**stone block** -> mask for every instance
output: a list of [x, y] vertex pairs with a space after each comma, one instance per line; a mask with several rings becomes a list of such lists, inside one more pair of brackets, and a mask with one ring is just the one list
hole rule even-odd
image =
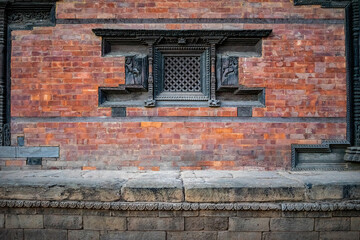
[[318, 232], [266, 232], [264, 233], [263, 234], [263, 240], [306, 240], [318, 240], [319, 234]]
[[232, 217], [230, 218], [229, 219], [229, 231], [269, 231], [269, 222], [270, 218], [246, 218]]
[[307, 189], [307, 193], [306, 193], [310, 200], [333, 200], [342, 199], [343, 197], [343, 187], [342, 185], [336, 186], [338, 185], [313, 185], [311, 189]]
[[69, 230], [68, 233], [68, 240], [99, 240], [100, 238], [100, 236], [99, 231], [83, 230]]
[[0, 228], [4, 228], [4, 223], [5, 221], [4, 214], [0, 214]]
[[200, 216], [213, 217], [233, 217], [237, 216], [237, 213], [234, 211], [218, 210], [201, 210], [199, 213]]
[[238, 107], [237, 112], [237, 116], [240, 117], [252, 117], [252, 107]]
[[110, 232], [102, 234], [101, 235], [100, 240], [138, 240], [142, 239], [151, 240], [165, 240], [166, 238], [166, 232], [162, 231], [129, 231], [125, 232]]
[[35, 240], [33, 239], [40, 240], [44, 240], [67, 239], [67, 230], [63, 230], [45, 229], [25, 229], [24, 232], [24, 240]]
[[160, 211], [159, 210], [158, 215], [160, 218], [165, 217], [195, 217], [199, 215], [199, 211]]
[[344, 217], [342, 218], [338, 217], [335, 217], [331, 218], [319, 218], [315, 219], [315, 231], [346, 231], [350, 230], [350, 227], [351, 223], [350, 218]]
[[280, 217], [281, 217], [281, 212], [279, 211], [251, 211], [243, 210], [241, 211], [237, 211], [237, 217], [248, 218], [255, 218], [253, 217], [260, 218], [268, 218], [275, 217], [273, 218]]
[[54, 215], [44, 215], [44, 224], [45, 228], [60, 229], [81, 229], [82, 227], [82, 217], [80, 216], [74, 216]]
[[46, 158], [55, 157], [59, 157], [59, 147], [17, 147], [16, 150], [16, 157], [48, 157]]
[[286, 232], [293, 231], [313, 231], [314, 229], [314, 219], [312, 218], [274, 218], [270, 220], [270, 230], [273, 231], [288, 231]]
[[16, 147], [6, 146], [0, 146], [0, 158], [15, 158], [16, 156]]
[[297, 182], [290, 180], [286, 180], [279, 178], [269, 179], [269, 181], [260, 181], [253, 177], [248, 179], [244, 178], [236, 178], [230, 179], [216, 178], [215, 174], [213, 179], [209, 178], [204, 180], [196, 178], [192, 179], [188, 178], [184, 179], [185, 201], [190, 202], [248, 202], [256, 202], [261, 201], [265, 202], [276, 201], [300, 201], [305, 200], [305, 188]]
[[177, 217], [173, 218], [128, 218], [128, 230], [132, 231], [133, 230], [184, 230], [184, 218], [182, 217]]
[[24, 229], [31, 228], [43, 228], [43, 215], [6, 215], [5, 220], [5, 228], [26, 228]]
[[155, 202], [179, 202], [183, 201], [183, 193], [181, 180], [177, 179], [168, 178], [168, 179], [159, 178], [155, 178], [149, 179], [140, 178], [138, 179], [129, 179], [127, 183], [122, 187], [121, 192], [122, 198], [127, 201]]
[[187, 240], [191, 239], [202, 240], [217, 240], [217, 232], [213, 231], [184, 231], [180, 232], [168, 232], [167, 235], [167, 240]]
[[216, 231], [223, 230], [227, 230], [228, 228], [228, 218], [224, 217], [186, 217], [185, 220], [185, 231], [196, 231], [207, 230], [207, 231], [211, 230]]
[[24, 231], [21, 229], [0, 229], [0, 239], [7, 240], [23, 240], [24, 238]]
[[351, 220], [351, 230], [354, 231], [360, 231], [360, 217], [352, 217]]
[[320, 240], [358, 240], [359, 238], [359, 232], [343, 231], [334, 231], [332, 232], [320, 232]]
[[231, 232], [225, 231], [223, 232], [218, 232], [218, 239], [221, 240], [260, 240], [262, 239], [262, 235], [261, 232]]
[[126, 230], [126, 218], [117, 217], [113, 217], [93, 216], [84, 216], [83, 219], [83, 223], [84, 229], [95, 230]]

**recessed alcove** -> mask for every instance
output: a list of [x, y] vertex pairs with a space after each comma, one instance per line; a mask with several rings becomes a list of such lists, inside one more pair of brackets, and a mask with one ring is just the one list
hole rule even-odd
[[265, 88], [249, 88], [239, 84], [238, 63], [238, 57], [261, 57], [262, 38], [269, 36], [272, 30], [130, 30], [101, 29], [93, 29], [94, 34], [102, 37], [102, 57], [125, 56], [126, 83], [113, 88], [105, 87], [99, 87], [99, 106], [108, 107], [117, 107], [140, 106], [150, 107], [161, 106], [208, 106], [212, 107], [227, 106], [237, 107], [242, 106], [253, 106], [262, 107], [264, 103]]

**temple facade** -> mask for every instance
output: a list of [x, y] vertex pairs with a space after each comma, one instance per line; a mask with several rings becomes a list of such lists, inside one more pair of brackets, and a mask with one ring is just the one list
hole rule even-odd
[[359, 47], [360, 39], [359, 0], [142, 0], [0, 0], [0, 239], [207, 239], [356, 239], [360, 239], [360, 70]]

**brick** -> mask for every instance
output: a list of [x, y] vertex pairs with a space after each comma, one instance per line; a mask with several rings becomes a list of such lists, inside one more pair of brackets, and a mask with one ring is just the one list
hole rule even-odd
[[25, 229], [24, 232], [24, 240], [35, 240], [33, 239], [39, 240], [58, 239], [67, 239], [67, 232], [66, 230], [62, 230], [44, 229]]
[[62, 229], [81, 229], [82, 227], [82, 217], [80, 216], [73, 216], [53, 215], [44, 215], [44, 226], [45, 228]]
[[43, 215], [6, 215], [5, 218], [5, 228], [43, 228]]
[[351, 230], [354, 231], [360, 231], [360, 217], [352, 217], [351, 220]]
[[266, 232], [264, 233], [263, 234], [263, 240], [290, 240], [288, 239], [295, 240], [305, 240], [303, 239], [310, 240], [318, 240], [319, 238], [319, 233], [317, 232]]
[[293, 231], [313, 231], [314, 229], [314, 219], [310, 218], [272, 218], [270, 221], [270, 230], [273, 231], [288, 231], [286, 232]]
[[247, 239], [256, 240], [260, 240], [262, 239], [262, 235], [261, 232], [229, 232], [226, 231], [222, 232], [218, 232], [218, 239], [235, 240], [249, 240]]
[[350, 230], [351, 222], [350, 223], [350, 218], [344, 218], [335, 217], [331, 218], [319, 218], [315, 219], [315, 231], [346, 231]]
[[135, 230], [184, 230], [184, 218], [180, 217], [177, 217], [173, 218], [128, 218], [128, 230], [132, 231]]
[[126, 218], [117, 217], [113, 217], [93, 216], [83, 216], [83, 225], [84, 229], [95, 230], [126, 230]]
[[16, 240], [23, 240], [24, 238], [24, 230], [20, 229], [0, 229], [0, 239], [9, 240], [7, 239]]
[[230, 217], [229, 220], [229, 231], [269, 231], [269, 218], [244, 218], [234, 217]]
[[356, 240], [360, 238], [360, 236], [359, 232], [352, 232], [348, 231], [344, 232], [345, 231], [335, 231], [333, 232], [320, 232], [320, 240]]
[[82, 169], [83, 170], [96, 170], [96, 167], [87, 166], [83, 166]]
[[185, 220], [185, 231], [197, 231], [202, 230], [211, 231], [227, 230], [228, 228], [228, 223], [229, 219], [225, 217], [186, 217]]
[[84, 240], [82, 239], [91, 240], [99, 240], [100, 238], [100, 233], [99, 231], [83, 230], [69, 230], [68, 233], [68, 240]]
[[165, 240], [166, 238], [166, 232], [162, 231], [128, 231], [126, 232], [112, 232], [101, 234], [101, 240], [135, 240], [139, 239], [154, 240]]
[[170, 240], [186, 240], [190, 239], [203, 240], [217, 240], [217, 232], [211, 231], [183, 231], [181, 232], [168, 232], [167, 235], [167, 239]]

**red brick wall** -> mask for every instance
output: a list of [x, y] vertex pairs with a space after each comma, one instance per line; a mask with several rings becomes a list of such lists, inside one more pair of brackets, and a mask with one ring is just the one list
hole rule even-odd
[[[189, 118], [180, 121], [170, 117], [166, 122], [140, 122], [95, 122], [88, 117], [111, 117], [111, 108], [98, 108], [98, 86], [116, 86], [124, 82], [124, 57], [101, 57], [101, 38], [94, 35], [92, 28], [147, 29], [273, 29], [271, 36], [263, 40], [262, 57], [239, 58], [240, 83], [249, 87], [266, 87], [266, 108], [253, 108], [253, 117], [316, 117], [346, 117], [345, 40], [344, 24], [304, 24], [251, 24], [229, 23], [186, 24], [148, 24], [58, 24], [54, 27], [36, 27], [32, 30], [12, 31], [11, 74], [11, 116], [16, 118], [12, 121], [13, 144], [17, 136], [24, 135], [27, 146], [60, 146], [61, 156], [57, 161], [49, 163], [48, 168], [79, 168], [83, 167], [114, 168], [132, 167], [140, 169], [241, 169], [245, 168], [282, 169], [290, 167], [291, 143], [316, 144], [325, 139], [345, 139], [346, 127], [345, 123], [296, 122], [288, 123], [234, 122], [221, 120], [222, 117], [236, 117], [237, 109], [232, 107], [210, 108], [171, 108], [159, 107], [151, 109], [139, 107], [127, 108], [127, 117], [159, 116], [166, 117], [184, 116]], [[296, 19], [344, 19], [343, 9], [325, 9], [315, 6], [293, 6], [293, 1], [213, 1], [207, 0], [186, 2], [182, 1], [86, 1], [66, 0], [57, 3], [56, 15], [58, 19], [76, 18], [259, 18]], [[66, 122], [65, 118], [59, 118], [58, 122], [47, 120], [46, 117], [86, 117], [76, 122]], [[203, 116], [218, 117], [206, 122], [195, 122], [194, 118]], [[28, 117], [43, 118], [34, 123]]]

